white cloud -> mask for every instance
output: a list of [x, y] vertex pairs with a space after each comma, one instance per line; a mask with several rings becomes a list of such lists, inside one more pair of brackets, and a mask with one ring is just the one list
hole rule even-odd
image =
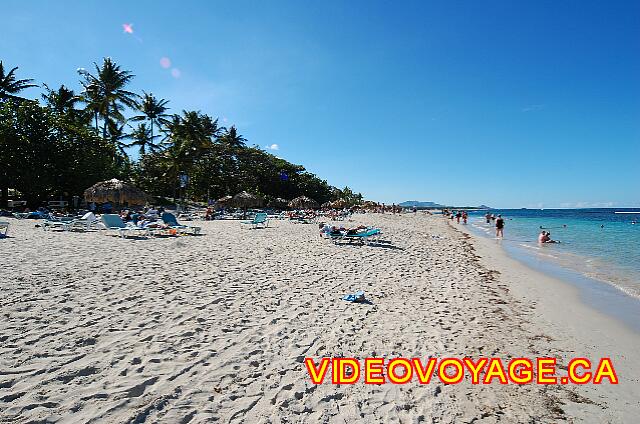
[[264, 147], [268, 150], [272, 150], [275, 151], [279, 150], [279, 145], [277, 144], [272, 144]]
[[526, 106], [522, 110], [522, 112], [527, 112], [538, 111], [544, 109], [544, 105], [542, 104], [534, 104]]

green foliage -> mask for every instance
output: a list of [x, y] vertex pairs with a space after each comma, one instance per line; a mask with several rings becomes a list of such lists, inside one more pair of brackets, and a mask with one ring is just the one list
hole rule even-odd
[[[79, 69], [83, 91], [78, 95], [64, 85], [54, 90], [45, 85], [44, 106], [15, 96], [23, 89], [34, 86], [30, 80], [16, 80], [14, 67], [7, 75], [0, 61], [0, 164], [0, 187], [5, 201], [8, 188], [17, 189], [31, 205], [53, 198], [81, 195], [86, 188], [99, 181], [112, 178], [128, 179], [154, 196], [176, 197], [178, 193], [178, 176], [183, 172], [191, 177], [185, 194], [193, 200], [201, 201], [247, 191], [263, 195], [269, 199], [278, 198], [291, 199], [305, 194], [321, 203], [341, 199], [350, 204], [358, 203], [363, 197], [347, 188], [337, 189], [300, 166], [279, 158], [257, 147], [250, 147], [234, 125], [225, 129], [213, 118], [198, 111], [184, 111], [180, 114], [167, 115], [168, 102], [145, 92], [140, 96], [126, 89], [134, 76], [106, 57], [100, 65], [95, 64], [95, 74]], [[139, 152], [138, 162], [132, 163], [127, 154], [129, 147]]]
[[21, 100], [23, 99], [15, 95], [27, 88], [38, 86], [31, 83], [33, 79], [24, 79], [18, 80], [15, 76], [15, 72], [19, 67], [14, 67], [8, 72], [6, 72], [2, 61], [0, 61], [0, 101], [10, 99], [17, 100]]
[[33, 101], [10, 101], [0, 102], [0, 161], [3, 165], [0, 169], [0, 187], [17, 189], [31, 205], [35, 205], [50, 198], [61, 196], [81, 195], [86, 188], [98, 181], [113, 177], [117, 173], [118, 163], [123, 164], [123, 157], [118, 158], [113, 146], [91, 133], [88, 128], [75, 125], [46, 107], [42, 107]]
[[351, 206], [356, 205], [362, 202], [364, 197], [359, 193], [355, 193], [347, 186], [342, 189], [336, 188], [332, 188], [332, 199], [337, 200], [341, 200], [347, 204], [345, 205]]

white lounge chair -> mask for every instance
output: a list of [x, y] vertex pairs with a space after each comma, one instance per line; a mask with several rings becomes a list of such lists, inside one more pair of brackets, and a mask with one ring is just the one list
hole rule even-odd
[[88, 231], [92, 228], [95, 228], [100, 221], [97, 218], [93, 212], [88, 212], [80, 218], [75, 219], [69, 223], [65, 229], [69, 231]]

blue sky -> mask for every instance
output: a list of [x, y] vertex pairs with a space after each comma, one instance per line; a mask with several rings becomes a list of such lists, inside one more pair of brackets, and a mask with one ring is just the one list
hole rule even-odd
[[[149, 91], [169, 101], [173, 112], [192, 108], [220, 118], [225, 125], [235, 124], [252, 145], [278, 146], [277, 155], [301, 165], [337, 186], [348, 185], [371, 199], [389, 203], [410, 200], [429, 200], [450, 204], [486, 204], [497, 207], [640, 206], [638, 167], [640, 159], [640, 2], [550, 1], [470, 1], [448, 2], [333, 1], [313, 2], [287, 1], [180, 2], [124, 1], [8, 1], [3, 2], [3, 28], [0, 40], [0, 57], [8, 67], [19, 66], [18, 76], [55, 86], [79, 87], [76, 69], [108, 56], [136, 75], [132, 89]], [[40, 92], [33, 88], [24, 94], [35, 98]], [[123, 24], [132, 24], [133, 33], [124, 32]], [[161, 58], [169, 58], [170, 67], [161, 66]]]

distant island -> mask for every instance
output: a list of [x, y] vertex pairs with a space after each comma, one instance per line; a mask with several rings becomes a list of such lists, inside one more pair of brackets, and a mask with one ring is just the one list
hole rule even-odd
[[399, 203], [399, 207], [411, 208], [415, 207], [419, 209], [440, 209], [444, 208], [455, 209], [493, 209], [490, 207], [485, 205], [473, 206], [456, 206], [444, 205], [433, 202], [427, 201], [420, 201], [411, 200]]

